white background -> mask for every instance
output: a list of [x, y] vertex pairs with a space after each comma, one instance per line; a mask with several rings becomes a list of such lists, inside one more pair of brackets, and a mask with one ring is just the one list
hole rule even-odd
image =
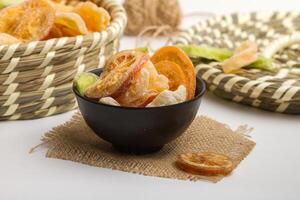
[[[201, 181], [197, 182], [181, 181], [142, 176], [87, 166], [67, 161], [45, 158], [45, 150], [39, 149], [35, 154], [27, 154], [30, 148], [40, 143], [41, 136], [53, 127], [68, 120], [73, 112], [38, 120], [11, 122], [0, 122], [0, 200], [11, 200], [20, 199], [24, 200], [43, 199], [47, 200], [66, 199], [134, 199], [228, 199], [240, 199], [285, 200], [300, 199], [299, 181], [300, 177], [300, 139], [299, 122], [300, 116], [291, 116], [267, 112], [229, 102], [207, 94], [204, 99], [198, 114], [206, 115], [227, 124], [234, 128], [241, 124], [248, 124], [256, 129], [251, 134], [253, 139], [257, 144], [253, 151], [238, 167], [231, 176], [216, 184]], [[296, 0], [262, 0], [258, 1], [234, 0], [182, 0], [181, 3], [185, 13], [193, 11], [207, 11], [217, 13], [225, 13], [233, 11], [272, 10], [287, 10], [300, 9], [300, 2]], [[122, 48], [134, 47], [134, 40], [124, 37], [122, 41]], [[189, 17], [187, 24], [195, 23], [198, 19]]]

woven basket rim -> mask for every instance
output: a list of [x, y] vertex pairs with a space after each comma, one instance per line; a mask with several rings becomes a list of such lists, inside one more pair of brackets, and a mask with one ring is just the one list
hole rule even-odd
[[[295, 114], [300, 114], [300, 101], [299, 97], [300, 85], [300, 77], [287, 76], [283, 78], [275, 78], [275, 74], [279, 74], [280, 70], [286, 70], [289, 65], [285, 64], [277, 71], [269, 75], [275, 79], [263, 79], [269, 76], [265, 73], [252, 71], [262, 77], [256, 76], [252, 79], [241, 74], [226, 74], [218, 67], [217, 61], [209, 64], [205, 67], [200, 67], [201, 64], [195, 67], [202, 70], [198, 75], [206, 81], [211, 91], [219, 90], [216, 93], [217, 95], [240, 103], [246, 103], [240, 100], [242, 99], [252, 101], [250, 105], [264, 109], [279, 112]], [[251, 27], [250, 23], [257, 25], [258, 22], [260, 28], [263, 24], [267, 24], [272, 29], [272, 23], [277, 24], [277, 23], [281, 24], [287, 18], [295, 23], [300, 20], [300, 11], [270, 11], [268, 12], [252, 12], [230, 13], [217, 16], [201, 21], [184, 30], [175, 37], [173, 41], [174, 44], [189, 44], [194, 41], [200, 44], [204, 37], [208, 38], [212, 41], [208, 44], [221, 44], [215, 40], [226, 40], [225, 37], [220, 37], [216, 36], [214, 31], [219, 31], [219, 34], [226, 33], [229, 39], [235, 45], [237, 41], [231, 39], [237, 37], [229, 32], [222, 32], [232, 30], [226, 28], [232, 25], [232, 28], [239, 27]], [[267, 38], [260, 38], [261, 36], [253, 37], [256, 39], [267, 39], [270, 43], [283, 35], [290, 34], [283, 32], [277, 32], [275, 28], [272, 37], [266, 36], [262, 36]], [[251, 83], [257, 82], [258, 77], [260, 82], [249, 87], [253, 93], [245, 92], [244, 94], [242, 89], [246, 84], [251, 85]], [[247, 34], [247, 38], [253, 33], [247, 29], [245, 30], [241, 28], [242, 32]], [[279, 104], [277, 108], [272, 108], [267, 106], [268, 103], [275, 105]], [[286, 81], [294, 81], [293, 84], [285, 85]], [[259, 96], [255, 95], [254, 90], [256, 88]], [[262, 31], [258, 28], [258, 34]], [[259, 88], [260, 84], [265, 84]], [[260, 103], [265, 105], [258, 106]]]
[[[79, 48], [84, 41], [95, 41], [95, 37], [101, 39], [97, 45], [103, 45], [112, 41], [117, 38], [121, 34], [122, 34], [125, 28], [127, 21], [126, 13], [124, 8], [120, 4], [113, 0], [94, 0], [95, 3], [102, 6], [111, 14], [112, 20], [110, 24], [105, 31], [97, 32], [92, 32], [86, 35], [81, 35], [73, 37], [67, 37], [55, 38], [47, 40], [41, 41], [32, 41], [28, 43], [20, 44], [4, 45], [0, 45], [0, 61], [9, 60], [16, 52], [20, 55], [27, 56], [35, 53], [39, 53], [41, 55], [48, 53], [48, 51], [42, 51], [50, 45], [54, 48], [53, 50], [65, 49], [67, 45], [71, 45], [73, 49]], [[81, 41], [80, 44], [76, 44], [76, 41]], [[35, 49], [32, 52], [31, 49]], [[109, 40], [106, 39], [109, 38]]]

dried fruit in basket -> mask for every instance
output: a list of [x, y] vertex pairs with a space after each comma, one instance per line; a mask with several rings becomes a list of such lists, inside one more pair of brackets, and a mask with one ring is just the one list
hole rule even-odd
[[180, 66], [184, 73], [188, 81], [187, 88], [187, 92], [188, 100], [193, 98], [195, 94], [196, 84], [196, 75], [195, 70], [193, 64], [189, 58], [185, 53], [184, 51], [179, 48], [175, 46], [167, 46], [163, 47], [155, 52], [156, 53], [152, 56], [151, 60], [154, 64], [154, 65], [161, 61], [166, 60], [174, 62], [179, 66]]
[[98, 80], [98, 76], [92, 73], [89, 73], [85, 72], [78, 75], [74, 78], [74, 84], [75, 88], [79, 93], [79, 94], [83, 96], [87, 88], [93, 84]]
[[187, 89], [188, 85], [188, 81], [182, 69], [175, 63], [171, 61], [165, 60], [164, 60], [155, 64], [155, 68], [156, 68], [159, 74], [162, 74], [166, 76], [169, 80], [169, 86], [170, 90], [174, 91], [175, 90], [181, 85], [184, 85]]
[[50, 33], [48, 37], [60, 36], [58, 35], [62, 34], [62, 36], [69, 37], [86, 34], [88, 33], [87, 27], [82, 19], [78, 14], [69, 12], [66, 12], [62, 13], [57, 13], [57, 16], [56, 14], [54, 25], [50, 32]]
[[24, 1], [25, 0], [0, 0], [0, 9], [5, 7], [15, 5], [20, 3]]
[[185, 86], [181, 85], [182, 86], [179, 86], [177, 90], [174, 91], [166, 90], [162, 92], [150, 103], [145, 107], [155, 107], [171, 105], [181, 103], [185, 101], [186, 101], [187, 95], [186, 96], [187, 91]]
[[235, 49], [234, 53], [232, 57], [226, 60], [221, 64], [222, 68], [225, 73], [229, 73], [234, 72], [238, 70], [255, 62], [258, 58], [258, 48], [256, 44], [256, 43], [250, 41], [246, 41], [242, 43], [241, 44], [241, 45]]
[[67, 6], [65, 1], [60, 1], [48, 0], [48, 1], [56, 11], [57, 12], [72, 12], [74, 8], [73, 6], [68, 5]]
[[[116, 98], [125, 93], [131, 85], [135, 77], [146, 63], [149, 61], [149, 56], [141, 52], [136, 51], [132, 50], [130, 51], [126, 51], [125, 55], [124, 52], [120, 52], [123, 56], [119, 58], [118, 63], [115, 67], [111, 68], [109, 72], [106, 72], [107, 69], [101, 74], [100, 79], [86, 90], [85, 95], [90, 98], [95, 99], [99, 99], [103, 97], [112, 96], [110, 97]], [[114, 62], [111, 62], [111, 65], [113, 65]]]
[[74, 12], [78, 13], [83, 19], [84, 20], [89, 31], [95, 32], [99, 32], [105, 30], [108, 26], [110, 23], [110, 18], [111, 18], [109, 14], [104, 8], [100, 7], [99, 7], [95, 4], [91, 2], [81, 2], [83, 3], [79, 3], [74, 9]]
[[4, 33], [0, 33], [0, 45], [8, 45], [13, 44], [20, 43], [22, 42], [18, 39], [8, 34]]
[[207, 176], [227, 175], [228, 174], [233, 170], [233, 164], [231, 159], [225, 155], [208, 152], [205, 152], [201, 153], [188, 153], [179, 155], [176, 163], [179, 168], [189, 173]]
[[47, 36], [50, 30], [53, 25], [55, 16], [55, 11], [53, 7], [45, 0], [28, 0], [23, 3], [13, 6], [5, 8], [0, 11], [0, 32], [9, 34], [25, 42], [29, 41], [33, 41], [42, 39]]

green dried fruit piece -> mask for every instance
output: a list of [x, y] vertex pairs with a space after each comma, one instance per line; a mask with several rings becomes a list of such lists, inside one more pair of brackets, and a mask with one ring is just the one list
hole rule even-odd
[[75, 89], [79, 92], [80, 95], [84, 96], [84, 94], [87, 88], [93, 84], [97, 81], [99, 77], [93, 73], [83, 72], [75, 77], [74, 81], [74, 85]]

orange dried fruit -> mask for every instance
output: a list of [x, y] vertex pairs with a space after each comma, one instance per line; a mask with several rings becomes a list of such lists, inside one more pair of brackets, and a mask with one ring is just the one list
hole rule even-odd
[[55, 11], [53, 7], [45, 0], [28, 0], [18, 5], [5, 8], [0, 11], [0, 32], [9, 34], [25, 42], [29, 41], [33, 41], [40, 40], [47, 36], [50, 30], [53, 25], [55, 16]]
[[4, 33], [0, 33], [0, 45], [9, 45], [13, 44], [20, 43], [23, 42], [18, 39], [8, 34]]
[[258, 58], [258, 48], [256, 43], [249, 41], [244, 41], [246, 42], [242, 42], [240, 46], [236, 48], [232, 57], [226, 60], [221, 64], [222, 68], [225, 73], [230, 73], [238, 70], [245, 66], [247, 66], [255, 62]]
[[98, 81], [91, 86], [86, 90], [85, 95], [90, 98], [97, 99], [104, 97], [110, 96], [116, 99], [121, 95], [125, 93], [132, 84], [135, 77], [139, 72], [142, 69], [143, 65], [149, 61], [149, 56], [141, 52], [136, 51], [132, 50], [133, 51], [128, 51], [117, 53], [123, 55], [120, 57], [116, 56], [119, 60], [111, 60], [109, 65], [115, 66], [104, 70], [104, 71], [101, 75]]
[[184, 51], [179, 48], [175, 46], [166, 46], [161, 48], [157, 51], [155, 53], [152, 57], [151, 60], [155, 66], [159, 61], [162, 61], [167, 60], [175, 63], [181, 68], [184, 73], [186, 77], [186, 80], [188, 80], [187, 85], [187, 92], [188, 100], [192, 99], [193, 98], [195, 94], [196, 82], [196, 75], [194, 67], [192, 62], [189, 58], [185, 53]]
[[227, 175], [228, 174], [233, 170], [233, 163], [231, 159], [225, 155], [208, 152], [204, 152], [202, 153], [188, 153], [179, 155], [176, 162], [177, 166], [181, 169], [189, 173], [207, 176]]
[[169, 80], [169, 86], [170, 90], [174, 91], [175, 90], [181, 85], [186, 86], [184, 87], [188, 88], [188, 80], [186, 80], [186, 77], [183, 71], [180, 67], [179, 65], [178, 65], [174, 62], [166, 60], [164, 60], [155, 64], [155, 67], [159, 74], [162, 74], [166, 76]]
[[63, 36], [69, 37], [86, 34], [88, 33], [88, 31], [84, 21], [83, 20], [78, 14], [70, 12], [65, 12], [63, 13], [57, 13], [56, 17], [55, 18], [54, 26], [50, 32], [53, 34], [53, 32], [59, 33], [60, 31]]
[[78, 13], [83, 19], [84, 20], [89, 31], [95, 32], [99, 32], [105, 30], [108, 26], [110, 23], [111, 18], [109, 14], [104, 8], [100, 7], [99, 7], [95, 4], [91, 2], [84, 2], [80, 3], [74, 8], [74, 12]]

